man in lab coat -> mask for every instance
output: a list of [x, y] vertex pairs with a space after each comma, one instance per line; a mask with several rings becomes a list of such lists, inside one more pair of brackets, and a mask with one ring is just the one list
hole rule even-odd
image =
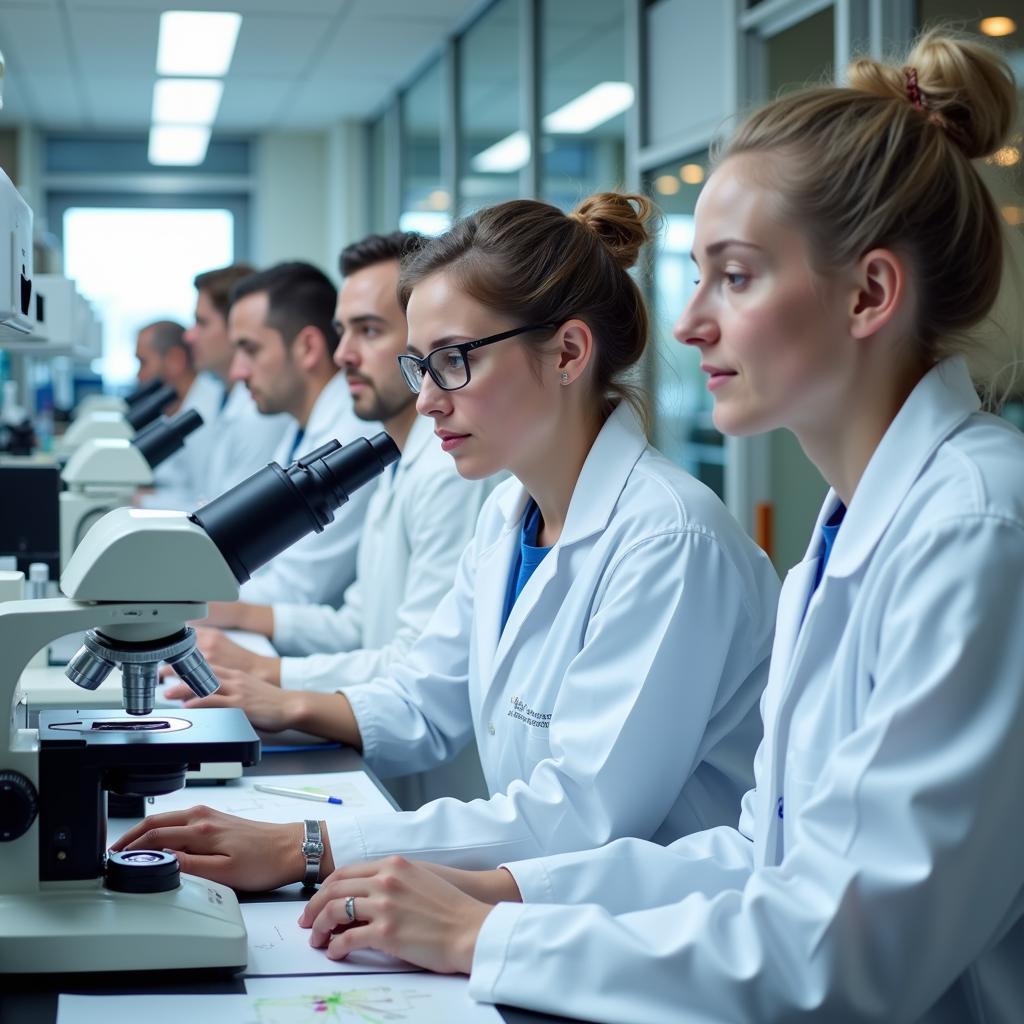
[[[290, 420], [272, 459], [283, 466], [335, 439], [344, 444], [360, 436], [372, 436], [381, 430], [379, 422], [364, 423], [355, 416], [345, 379], [332, 360], [339, 340], [334, 324], [335, 286], [320, 270], [307, 263], [289, 261], [251, 275], [234, 284], [228, 316], [228, 333], [234, 348], [231, 376], [245, 385], [262, 415], [286, 414]], [[307, 536], [277, 556], [241, 587], [241, 599], [248, 602], [340, 605], [345, 590], [355, 577], [356, 552], [368, 501], [374, 488], [370, 486], [357, 489], [324, 531]]]
[[197, 496], [205, 464], [205, 451], [210, 439], [210, 424], [221, 402], [223, 387], [212, 375], [196, 371], [191, 350], [184, 340], [184, 329], [181, 324], [168, 320], [160, 320], [146, 325], [139, 330], [136, 341], [137, 379], [141, 384], [157, 378], [172, 387], [178, 394], [178, 402], [163, 411], [170, 416], [193, 408], [203, 419], [203, 425], [186, 438], [183, 447], [161, 463], [154, 471], [154, 489], [140, 498], [140, 504], [154, 508], [187, 509]]
[[[263, 657], [236, 644], [217, 629], [200, 629], [199, 645], [218, 669], [225, 691], [242, 692], [266, 693], [266, 683], [281, 687], [287, 701], [306, 688], [327, 691], [372, 680], [405, 655], [452, 583], [460, 555], [471, 538], [491, 481], [463, 479], [435, 437], [431, 420], [416, 414], [416, 397], [403, 381], [396, 357], [406, 351], [407, 321], [397, 295], [400, 257], [420, 243], [419, 235], [398, 231], [388, 235], [372, 235], [345, 248], [339, 263], [344, 280], [336, 301], [335, 320], [341, 339], [334, 359], [344, 372], [356, 415], [363, 421], [379, 420], [402, 451], [401, 461], [384, 474], [370, 500], [357, 558], [357, 578], [346, 591], [340, 608], [279, 603], [264, 605], [237, 603], [221, 606], [218, 622], [269, 636], [283, 657]], [[486, 794], [474, 744], [452, 763], [419, 776], [404, 777], [388, 785], [406, 808], [444, 794], [466, 799]]]
[[253, 273], [254, 267], [241, 263], [200, 273], [193, 282], [197, 292], [193, 325], [185, 332], [184, 339], [191, 350], [196, 370], [208, 372], [222, 384], [220, 403], [209, 420], [211, 430], [203, 432], [204, 461], [197, 471], [196, 491], [190, 509], [205, 503], [259, 470], [271, 461], [289, 421], [287, 416], [261, 416], [244, 385], [230, 379], [229, 372], [234, 352], [227, 330], [227, 317], [231, 288], [241, 279]]

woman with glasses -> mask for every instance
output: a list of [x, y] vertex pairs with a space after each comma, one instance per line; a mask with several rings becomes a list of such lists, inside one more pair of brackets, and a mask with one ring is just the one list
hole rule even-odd
[[[644, 197], [602, 193], [569, 215], [538, 201], [516, 201], [480, 211], [426, 245], [403, 266], [400, 291], [408, 309], [409, 354], [400, 357], [404, 374], [444, 448], [467, 479], [511, 472], [486, 502], [451, 589], [406, 660], [383, 679], [331, 693], [305, 693], [293, 718], [276, 723], [335, 738], [360, 749], [370, 767], [385, 777], [423, 770], [451, 757], [475, 736], [491, 798], [467, 803], [441, 798], [413, 812], [371, 816], [353, 812], [347, 828], [332, 827], [319, 872], [400, 851], [445, 865], [484, 868], [512, 859], [597, 847], [623, 835], [665, 842], [704, 827], [736, 822], [759, 733], [758, 701], [765, 681], [778, 588], [775, 571], [710, 491], [649, 447], [636, 410], [641, 396], [623, 379], [641, 358], [649, 331], [644, 302], [628, 271], [646, 240], [650, 205]], [[127, 834], [117, 845], [179, 850], [183, 870], [253, 890], [304, 878], [303, 825], [254, 824], [203, 809], [154, 816]]]

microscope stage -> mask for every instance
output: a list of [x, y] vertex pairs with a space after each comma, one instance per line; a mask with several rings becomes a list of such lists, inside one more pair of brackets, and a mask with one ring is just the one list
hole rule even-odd
[[90, 762], [118, 766], [131, 765], [164, 764], [170, 760], [197, 765], [207, 762], [239, 762], [245, 765], [257, 764], [260, 754], [260, 741], [243, 713], [233, 708], [182, 710], [130, 717], [118, 708], [92, 710], [50, 710], [40, 713], [38, 728], [41, 755], [86, 747]]

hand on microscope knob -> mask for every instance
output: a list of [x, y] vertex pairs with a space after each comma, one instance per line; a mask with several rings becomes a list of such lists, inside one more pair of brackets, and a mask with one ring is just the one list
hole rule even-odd
[[185, 683], [168, 684], [163, 695], [168, 699], [183, 699], [185, 708], [235, 707], [243, 710], [254, 727], [273, 732], [297, 727], [302, 711], [302, 693], [298, 691], [286, 691], [250, 674], [211, 662], [211, 667], [220, 682], [220, 688], [208, 697], [198, 699]]
[[[305, 830], [301, 823], [277, 824], [250, 821], [200, 805], [186, 810], [168, 812], [149, 816], [120, 837], [110, 848], [114, 852], [137, 849], [166, 850], [176, 855], [184, 873], [206, 878], [245, 891], [266, 891], [303, 879], [306, 857], [300, 852]], [[329, 860], [329, 849], [325, 849], [324, 861], [333, 871], [333, 860]]]

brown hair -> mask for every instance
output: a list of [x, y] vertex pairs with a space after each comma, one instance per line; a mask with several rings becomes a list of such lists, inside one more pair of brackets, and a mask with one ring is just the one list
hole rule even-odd
[[594, 381], [599, 400], [607, 407], [620, 398], [629, 402], [646, 424], [644, 393], [620, 378], [641, 359], [648, 337], [648, 316], [642, 294], [629, 273], [649, 235], [647, 225], [655, 207], [642, 195], [605, 192], [587, 198], [568, 216], [554, 206], [534, 200], [516, 200], [482, 209], [456, 223], [448, 232], [427, 242], [403, 262], [399, 297], [405, 305], [414, 286], [442, 268], [453, 277], [459, 289], [488, 308], [522, 324], [561, 323], [577, 317], [589, 326], [595, 338]]
[[348, 277], [359, 271], [384, 262], [400, 261], [422, 245], [424, 237], [417, 232], [397, 231], [387, 234], [371, 234], [345, 247], [341, 252], [339, 259], [339, 267], [342, 277]]
[[222, 318], [226, 320], [230, 304], [231, 291], [237, 282], [255, 272], [255, 268], [246, 263], [239, 263], [197, 274], [192, 283], [197, 290], [205, 293]]
[[783, 163], [759, 162], [757, 174], [769, 174], [785, 215], [806, 231], [817, 270], [825, 272], [847, 265], [877, 246], [902, 252], [909, 260], [917, 291], [916, 339], [929, 363], [959, 352], [968, 357], [976, 383], [991, 393], [997, 375], [1021, 358], [1017, 351], [986, 352], [963, 336], [989, 315], [1001, 286], [1005, 240], [996, 204], [970, 160], [991, 154], [1003, 144], [1015, 120], [1015, 85], [1006, 61], [984, 45], [942, 30], [930, 30], [920, 37], [903, 63], [893, 65], [860, 58], [848, 68], [848, 88], [815, 88], [789, 94], [752, 113], [730, 140], [720, 158], [746, 153], [778, 154]]

